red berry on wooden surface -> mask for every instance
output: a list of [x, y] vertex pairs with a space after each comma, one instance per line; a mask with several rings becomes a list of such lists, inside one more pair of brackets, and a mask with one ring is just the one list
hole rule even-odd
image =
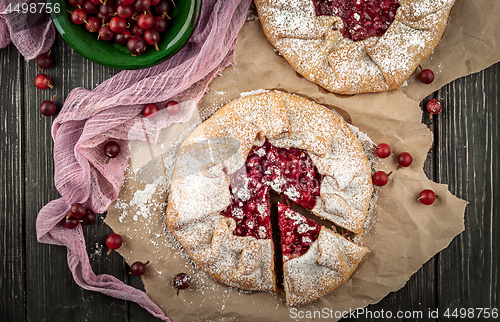
[[379, 158], [386, 158], [390, 156], [391, 152], [391, 149], [388, 144], [382, 143], [378, 145], [375, 152]]
[[71, 217], [67, 218], [64, 218], [62, 222], [65, 227], [69, 229], [73, 229], [77, 227], [79, 222], [78, 219]]
[[55, 103], [53, 101], [49, 100], [46, 100], [42, 102], [40, 106], [40, 111], [42, 115], [46, 116], [50, 116], [54, 115], [57, 111], [57, 107]]
[[120, 151], [120, 147], [119, 144], [114, 141], [108, 141], [104, 146], [104, 151], [105, 155], [109, 158], [115, 158], [119, 155]]
[[388, 175], [383, 171], [379, 171], [375, 173], [372, 178], [374, 184], [378, 186], [383, 186], [387, 184], [388, 180]]
[[427, 84], [431, 84], [434, 80], [435, 75], [434, 74], [432, 70], [428, 69], [425, 69], [421, 71], [419, 75], [419, 79], [420, 79], [422, 83]]
[[35, 81], [34, 82], [36, 87], [42, 90], [44, 90], [48, 88], [53, 88], [52, 83], [51, 85], [51, 80], [49, 76], [45, 74], [40, 74], [35, 77]]
[[84, 225], [89, 225], [94, 223], [96, 219], [96, 215], [95, 214], [92, 210], [88, 209], [87, 208], [85, 216], [82, 217], [81, 220]]
[[426, 109], [429, 113], [434, 114], [438, 114], [442, 109], [442, 102], [438, 99], [432, 99], [427, 103], [426, 108]]
[[398, 155], [398, 162], [401, 167], [407, 167], [411, 165], [413, 160], [412, 156], [408, 152], [404, 152]]
[[429, 189], [426, 189], [421, 192], [418, 199], [421, 203], [425, 205], [429, 205], [433, 204], [437, 197], [433, 191]]
[[181, 108], [181, 107], [178, 101], [172, 100], [173, 101], [169, 101], [166, 105], [166, 110], [168, 114], [172, 116], [176, 115], [180, 112]]
[[38, 66], [43, 69], [47, 69], [51, 67], [53, 64], [53, 57], [48, 53], [43, 53], [38, 56], [36, 61]]
[[85, 216], [87, 208], [82, 204], [80, 203], [75, 203], [71, 205], [70, 212], [72, 217], [79, 219]]
[[177, 288], [177, 294], [178, 296], [179, 292], [181, 289], [185, 289], [189, 287], [191, 280], [190, 276], [185, 273], [179, 273], [174, 277], [173, 282], [174, 287]]
[[145, 117], [151, 118], [155, 118], [157, 111], [158, 113], [160, 109], [159, 108], [156, 104], [152, 103], [150, 104], [148, 104], [143, 108], [142, 113]]
[[123, 241], [122, 237], [118, 234], [114, 233], [111, 233], [106, 239], [106, 245], [111, 249], [115, 249], [115, 250], [121, 247], [123, 242]]
[[142, 276], [145, 274], [146, 270], [146, 265], [150, 262], [148, 261], [147, 263], [143, 263], [139, 261], [136, 261], [131, 265], [130, 270], [131, 274], [135, 276]]

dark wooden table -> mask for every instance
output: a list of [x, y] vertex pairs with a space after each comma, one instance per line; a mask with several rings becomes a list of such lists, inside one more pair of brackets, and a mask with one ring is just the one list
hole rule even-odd
[[[60, 196], [54, 186], [51, 129], [53, 117], [43, 117], [39, 111], [40, 103], [56, 94], [56, 103], [61, 106], [65, 96], [75, 87], [93, 88], [119, 71], [92, 63], [75, 52], [58, 36], [52, 50], [56, 64], [47, 71], [56, 89], [44, 91], [35, 88], [33, 81], [38, 72], [35, 61], [26, 62], [12, 44], [0, 51], [0, 213], [1, 287], [0, 321], [133, 321], [158, 321], [138, 305], [81, 289], [74, 281], [66, 263], [66, 248], [37, 243], [35, 223], [38, 211], [51, 200]], [[500, 231], [500, 177], [499, 172], [500, 155], [499, 120], [500, 62], [483, 71], [454, 81], [427, 98], [439, 97], [444, 99], [444, 111], [433, 120], [435, 144], [429, 155], [425, 168], [427, 175], [436, 182], [448, 184], [452, 193], [469, 202], [465, 215], [465, 231], [453, 240], [449, 247], [434, 257], [412, 276], [406, 286], [396, 293], [392, 293], [377, 304], [367, 307], [372, 312], [401, 312], [422, 311], [425, 318], [430, 310], [439, 310], [441, 320], [446, 309], [459, 309], [500, 308], [499, 261]], [[91, 257], [91, 264], [97, 274], [108, 273], [136, 287], [142, 288], [141, 280], [128, 276], [125, 261], [114, 251], [110, 256]], [[111, 230], [99, 219], [96, 224], [85, 228], [89, 254], [95, 253], [96, 243], [102, 243]], [[396, 320], [398, 319], [368, 318], [359, 320], [368, 321]], [[424, 113], [423, 122], [430, 124], [429, 118]]]

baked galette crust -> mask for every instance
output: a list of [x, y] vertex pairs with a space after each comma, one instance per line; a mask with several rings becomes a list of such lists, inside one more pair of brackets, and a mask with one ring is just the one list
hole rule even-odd
[[262, 146], [267, 139], [274, 146], [283, 148], [292, 147], [306, 150], [320, 173], [324, 176], [319, 199], [312, 211], [358, 234], [362, 233], [364, 222], [373, 190], [370, 165], [360, 143], [347, 124], [338, 114], [309, 100], [284, 92], [264, 92], [234, 100], [220, 109], [210, 118], [197, 127], [180, 146], [171, 184], [166, 217], [168, 228], [199, 268], [222, 283], [245, 290], [276, 291], [274, 268], [274, 251], [271, 239], [260, 239], [250, 236], [240, 237], [233, 233], [236, 226], [235, 220], [221, 215], [231, 202], [230, 183], [229, 176], [243, 166], [253, 145]]
[[435, 48], [443, 34], [449, 14], [455, 0], [400, 0], [395, 19], [384, 34], [380, 37], [370, 37], [360, 41], [355, 41], [343, 37], [341, 32], [343, 25], [342, 19], [336, 16], [316, 16], [313, 0], [254, 0], [266, 37], [291, 65], [298, 72], [306, 78], [332, 92], [342, 94], [354, 94], [368, 92], [380, 92], [397, 88], [412, 74], [417, 67]]

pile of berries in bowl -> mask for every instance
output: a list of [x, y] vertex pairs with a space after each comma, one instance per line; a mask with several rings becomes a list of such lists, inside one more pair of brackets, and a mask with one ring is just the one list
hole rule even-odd
[[201, 5], [201, 0], [48, 0], [54, 3], [59, 3], [61, 10], [57, 13], [52, 11], [51, 15], [55, 26], [65, 41], [81, 55], [97, 63], [110, 67], [124, 69], [138, 69], [153, 66], [174, 55], [187, 41], [191, 35], [196, 25]]

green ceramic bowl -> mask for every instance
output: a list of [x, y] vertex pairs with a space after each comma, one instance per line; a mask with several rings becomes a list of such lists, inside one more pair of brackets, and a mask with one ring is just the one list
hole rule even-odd
[[101, 40], [97, 40], [97, 34], [88, 32], [83, 25], [77, 25], [72, 22], [67, 9], [74, 10], [65, 0], [47, 0], [52, 4], [52, 8], [60, 7], [59, 13], [51, 11], [51, 18], [56, 28], [63, 38], [73, 49], [86, 58], [96, 63], [113, 68], [124, 69], [139, 69], [153, 66], [161, 62], [174, 55], [188, 40], [196, 26], [198, 20], [201, 4], [201, 0], [177, 0], [175, 8], [172, 6], [169, 13], [171, 18], [168, 22], [168, 26], [166, 30], [160, 34], [162, 38], [158, 44], [159, 50], [157, 51], [153, 46], [149, 46], [141, 55], [136, 56], [132, 56], [128, 49], [124, 46], [117, 44], [112, 40], [107, 42]]

